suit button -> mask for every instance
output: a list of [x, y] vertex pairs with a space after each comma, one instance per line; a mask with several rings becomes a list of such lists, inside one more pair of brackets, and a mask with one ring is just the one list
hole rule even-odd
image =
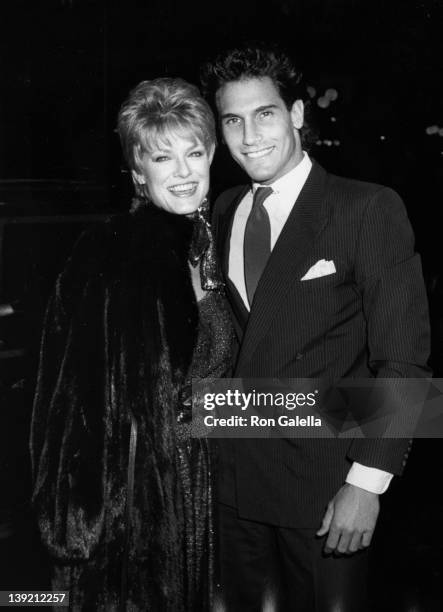
[[299, 360], [303, 358], [303, 354], [301, 353], [297, 353], [295, 357], [296, 357], [296, 360]]

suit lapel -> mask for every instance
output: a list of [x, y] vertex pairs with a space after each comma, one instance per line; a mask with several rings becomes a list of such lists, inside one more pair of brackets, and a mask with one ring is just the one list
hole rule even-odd
[[250, 188], [248, 185], [245, 185], [238, 193], [223, 215], [220, 221], [220, 240], [219, 242], [221, 250], [219, 254], [222, 265], [223, 272], [226, 278], [228, 278], [229, 264], [229, 258], [230, 242], [234, 217], [236, 209]]
[[235, 328], [238, 339], [242, 341], [243, 336], [249, 317], [249, 312], [245, 306], [242, 298], [234, 284], [228, 277], [226, 282], [228, 294], [230, 298], [229, 300]]
[[241, 368], [244, 363], [250, 359], [259, 343], [266, 333], [281, 304], [283, 303], [290, 284], [301, 278], [305, 260], [309, 254], [318, 235], [324, 226], [326, 221], [323, 211], [323, 207], [326, 173], [319, 165], [313, 162], [313, 166], [306, 182], [289, 216], [275, 245], [257, 288], [242, 343], [237, 369]]
[[241, 339], [245, 328], [245, 322], [247, 321], [249, 314], [244, 304], [242, 299], [235, 286], [229, 278], [228, 274], [229, 270], [229, 258], [230, 244], [233, 222], [236, 209], [250, 188], [247, 184], [238, 193], [226, 210], [219, 222], [219, 234], [220, 238], [218, 242], [219, 248], [219, 255], [228, 293], [230, 297], [231, 310], [234, 316], [234, 323], [238, 338]]

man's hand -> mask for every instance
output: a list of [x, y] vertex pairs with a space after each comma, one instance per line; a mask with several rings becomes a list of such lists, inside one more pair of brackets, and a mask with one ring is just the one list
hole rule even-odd
[[320, 528], [316, 535], [321, 537], [328, 533], [324, 549], [326, 553], [335, 552], [345, 554], [350, 554], [369, 546], [375, 527], [379, 511], [379, 496], [351, 484], [344, 484], [335, 496], [329, 503]]

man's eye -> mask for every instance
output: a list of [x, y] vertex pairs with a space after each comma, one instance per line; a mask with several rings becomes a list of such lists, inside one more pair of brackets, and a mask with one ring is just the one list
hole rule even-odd
[[225, 125], [235, 125], [239, 124], [240, 120], [238, 117], [231, 117], [227, 119], [226, 118]]
[[267, 111], [262, 111], [260, 115], [263, 118], [267, 118], [272, 116], [273, 114], [273, 112], [269, 110], [265, 110]]

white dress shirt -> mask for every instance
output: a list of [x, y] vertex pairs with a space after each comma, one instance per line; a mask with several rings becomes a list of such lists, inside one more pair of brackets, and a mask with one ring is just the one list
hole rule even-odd
[[[293, 207], [307, 179], [312, 167], [312, 163], [308, 155], [304, 153], [303, 158], [297, 166], [271, 184], [273, 191], [268, 197], [263, 204], [269, 215], [271, 231], [271, 252], [274, 247]], [[264, 185], [254, 183], [237, 208], [234, 216], [230, 241], [228, 274], [240, 295], [248, 311], [249, 307], [244, 276], [244, 265], [243, 248], [246, 223], [252, 207], [254, 190]], [[354, 461], [346, 478], [346, 482], [377, 494], [381, 494], [387, 490], [393, 475], [382, 470], [365, 466]]]

